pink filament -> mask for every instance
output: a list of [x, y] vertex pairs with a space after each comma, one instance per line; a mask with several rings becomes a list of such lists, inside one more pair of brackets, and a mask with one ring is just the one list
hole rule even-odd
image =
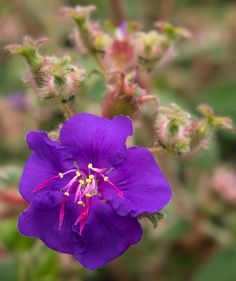
[[81, 194], [81, 184], [79, 184], [79, 186], [77, 188], [75, 195], [74, 201], [75, 203], [78, 199], [78, 198]]
[[33, 193], [34, 193], [42, 189], [48, 184], [58, 178], [59, 178], [59, 175], [55, 176], [54, 176], [48, 179], [35, 188], [32, 192]]
[[122, 197], [120, 198], [124, 199], [123, 192], [113, 183], [109, 180], [107, 182], [110, 184], [117, 193], [119, 197]]
[[86, 219], [87, 219], [89, 211], [90, 203], [90, 199], [87, 199], [85, 206], [82, 212], [77, 219], [75, 223], [76, 226], [79, 222], [80, 224], [80, 232], [79, 232], [81, 236], [81, 234], [84, 228]]
[[67, 190], [67, 192], [69, 192], [73, 184], [77, 179], [79, 177], [76, 176], [72, 178], [69, 182], [63, 189], [63, 190]]
[[[60, 177], [59, 174], [57, 175], [52, 177], [46, 180], [38, 186], [31, 192], [34, 193], [42, 189], [48, 184], [56, 179]], [[61, 175], [63, 175], [63, 176], [70, 173], [75, 171], [77, 169], [71, 169], [73, 170], [69, 170]]]
[[65, 196], [62, 203], [60, 207], [59, 221], [59, 225], [58, 230], [60, 230], [64, 219], [65, 214], [65, 210], [66, 196]]

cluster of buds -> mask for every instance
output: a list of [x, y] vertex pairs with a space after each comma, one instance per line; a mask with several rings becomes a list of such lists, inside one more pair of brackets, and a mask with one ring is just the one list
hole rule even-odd
[[80, 85], [84, 78], [85, 73], [83, 69], [76, 65], [71, 64], [71, 60], [69, 56], [65, 56], [59, 59], [55, 57], [43, 56], [39, 53], [39, 47], [47, 40], [45, 39], [33, 40], [29, 37], [25, 37], [23, 41], [22, 45], [10, 45], [5, 48], [11, 52], [11, 53], [16, 54], [23, 56], [26, 60], [30, 68], [30, 72], [26, 76], [25, 80], [39, 95], [41, 97], [45, 99], [53, 98], [57, 98], [63, 101], [69, 99], [75, 95]]
[[91, 20], [91, 13], [95, 10], [95, 6], [82, 7], [78, 6], [74, 8], [64, 8], [65, 15], [75, 21], [77, 27], [84, 46], [92, 54], [100, 61], [106, 70], [110, 71], [121, 71], [126, 72], [134, 69], [140, 66], [149, 71], [153, 70], [159, 61], [160, 62], [168, 53], [169, 49], [173, 47], [176, 41], [182, 38], [189, 37], [189, 32], [181, 28], [172, 26], [171, 24], [162, 22], [160, 23], [156, 23], [153, 30], [148, 32], [142, 32], [139, 25], [134, 23], [123, 23], [117, 28], [113, 27], [110, 33], [105, 31], [96, 23]]
[[213, 132], [218, 129], [222, 128], [230, 130], [233, 130], [233, 125], [231, 119], [227, 117], [217, 116], [215, 115], [213, 110], [209, 106], [204, 104], [199, 106], [197, 109], [202, 114], [201, 118], [197, 119], [193, 117], [188, 113], [175, 104], [171, 104], [171, 105], [159, 107], [157, 115], [156, 124], [156, 130], [157, 144], [163, 148], [167, 152], [178, 155], [192, 155], [196, 154], [208, 146], [206, 145], [208, 144]]
[[130, 79], [126, 79], [125, 75], [121, 73], [115, 73], [110, 76], [109, 82], [107, 86], [107, 91], [103, 103], [102, 108], [102, 112], [103, 116], [110, 119], [117, 115], [125, 115], [129, 116], [133, 119], [135, 119], [140, 111], [142, 104], [149, 100], [153, 100], [156, 106], [158, 105], [158, 101], [156, 96], [148, 95], [146, 91], [133, 81], [130, 81]]

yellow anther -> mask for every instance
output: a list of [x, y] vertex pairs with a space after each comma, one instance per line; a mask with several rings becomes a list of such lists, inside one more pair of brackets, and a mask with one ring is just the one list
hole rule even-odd
[[94, 168], [93, 167], [93, 166], [90, 162], [88, 165], [89, 170], [90, 169]]
[[84, 180], [79, 180], [79, 182], [81, 185], [84, 184]]
[[80, 177], [81, 173], [78, 171], [76, 171], [76, 176], [79, 177]]
[[78, 205], [83, 205], [83, 201], [79, 200], [81, 201], [78, 201]]
[[86, 183], [91, 183], [91, 179], [86, 179]]
[[104, 179], [104, 181], [108, 181], [109, 178], [106, 176], [102, 179]]
[[89, 179], [92, 179], [90, 180], [94, 179], [94, 175], [89, 175]]
[[91, 194], [87, 193], [85, 194], [86, 198], [91, 198], [93, 196]]
[[69, 196], [69, 193], [67, 192], [64, 193], [65, 196]]
[[60, 178], [63, 178], [63, 174], [61, 172], [58, 174]]

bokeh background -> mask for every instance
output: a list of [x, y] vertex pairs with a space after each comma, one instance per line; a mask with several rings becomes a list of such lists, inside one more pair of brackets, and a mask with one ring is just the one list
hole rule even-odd
[[[0, 281], [59, 281], [63, 280], [72, 281], [189, 281], [236, 281], [236, 133], [220, 132], [213, 138], [208, 150], [193, 158], [182, 160], [166, 156], [157, 157], [174, 193], [174, 199], [165, 210], [166, 218], [161, 221], [155, 230], [148, 221], [143, 220], [144, 236], [139, 244], [130, 248], [126, 254], [96, 272], [90, 272], [84, 269], [69, 256], [56, 254], [38, 241], [20, 236], [16, 229], [18, 215], [25, 206], [21, 200], [14, 197], [21, 172], [29, 152], [25, 143], [24, 136], [30, 129], [52, 130], [63, 119], [63, 115], [53, 103], [41, 101], [27, 89], [22, 80], [26, 67], [25, 62], [19, 57], [10, 55], [2, 49], [5, 45], [21, 41], [22, 37], [27, 34], [35, 38], [42, 36], [50, 38], [49, 44], [42, 50], [46, 53], [60, 55], [70, 53], [72, 57], [88, 70], [96, 67], [88, 56], [80, 56], [72, 47], [69, 38], [71, 27], [63, 22], [58, 10], [61, 6], [91, 4], [97, 5], [96, 18], [102, 21], [109, 19], [117, 22], [122, 18], [141, 22], [145, 29], [150, 29], [156, 20], [166, 20], [190, 30], [194, 36], [178, 47], [178, 55], [171, 65], [156, 74], [152, 94], [157, 95], [164, 105], [174, 101], [195, 115], [195, 108], [200, 103], [207, 103], [212, 106], [217, 114], [230, 116], [236, 125], [236, 1], [217, 0], [125, 0], [118, 11], [116, 5], [123, 1], [103, 0], [86, 1], [78, 0], [0, 0], [0, 7]], [[100, 75], [93, 75], [81, 92], [77, 111], [99, 112], [99, 106], [104, 94], [104, 85]]]

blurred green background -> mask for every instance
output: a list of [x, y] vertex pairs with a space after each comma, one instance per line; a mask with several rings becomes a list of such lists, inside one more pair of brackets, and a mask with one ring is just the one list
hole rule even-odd
[[[53, 103], [41, 101], [30, 93], [22, 81], [26, 67], [24, 61], [16, 56], [11, 56], [3, 50], [5, 45], [18, 42], [27, 34], [35, 38], [45, 36], [50, 39], [49, 44], [43, 49], [44, 53], [59, 55], [70, 53], [74, 59], [87, 69], [94, 68], [93, 62], [86, 56], [80, 57], [72, 47], [69, 38], [71, 27], [64, 23], [58, 10], [61, 6], [92, 4], [97, 6], [96, 18], [102, 21], [116, 19], [116, 1], [110, 0], [89, 1], [73, 0], [0, 0], [0, 7], [0, 228], [0, 281], [52, 281], [56, 280], [79, 281], [127, 281], [236, 281], [236, 200], [230, 200], [223, 192], [216, 192], [215, 185], [219, 184], [218, 174], [223, 178], [224, 185], [236, 194], [236, 134], [220, 133], [213, 139], [209, 149], [193, 159], [177, 160], [171, 157], [160, 157], [159, 161], [173, 189], [174, 197], [171, 203], [165, 210], [166, 217], [155, 230], [148, 222], [143, 221], [144, 236], [141, 242], [130, 249], [127, 253], [104, 268], [92, 273], [84, 269], [69, 256], [57, 254], [44, 246], [40, 241], [20, 236], [17, 231], [17, 217], [22, 209], [22, 202], [10, 203], [2, 197], [1, 191], [16, 191], [20, 175], [29, 152], [25, 144], [24, 136], [31, 129], [52, 130], [64, 118]], [[193, 37], [178, 48], [178, 55], [171, 65], [156, 74], [152, 95], [157, 95], [163, 104], [175, 102], [195, 114], [195, 107], [200, 103], [207, 103], [212, 106], [217, 114], [230, 116], [236, 125], [236, 1], [222, 0], [123, 0], [123, 14], [126, 20], [133, 20], [141, 22], [147, 31], [156, 20], [165, 20], [188, 29], [192, 32]], [[94, 75], [84, 87], [81, 95], [78, 110], [97, 113], [104, 93], [104, 87], [101, 77]]]

